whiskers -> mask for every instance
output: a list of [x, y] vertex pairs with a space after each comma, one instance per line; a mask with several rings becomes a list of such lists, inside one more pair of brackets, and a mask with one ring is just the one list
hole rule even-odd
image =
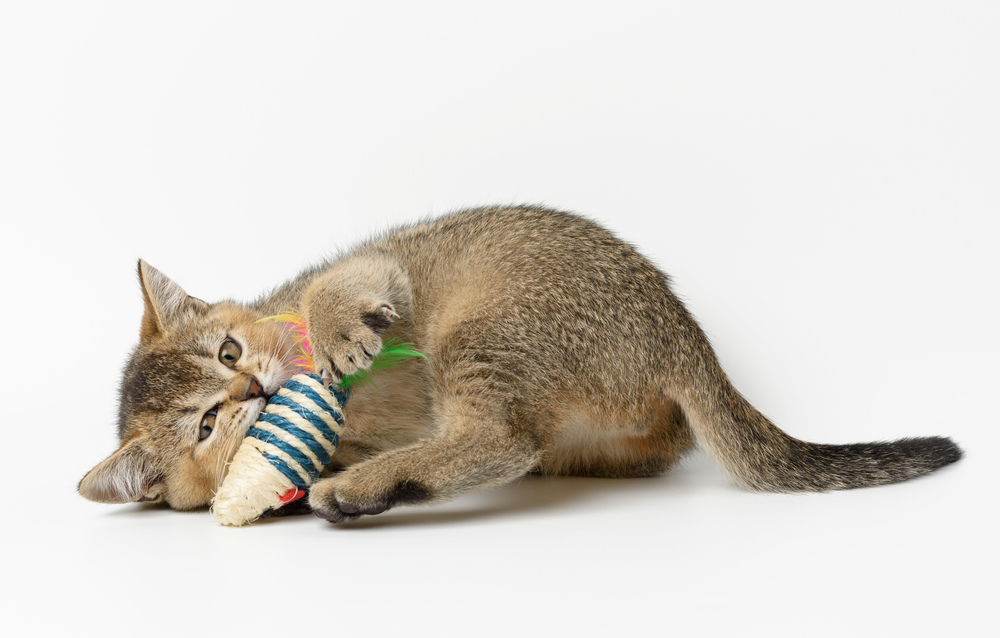
[[266, 328], [263, 346], [260, 351], [259, 368], [263, 378], [267, 378], [265, 384], [270, 393], [274, 392], [290, 378], [302, 370], [295, 362], [298, 356], [292, 336], [284, 324], [270, 322], [265, 324]]
[[253, 426], [266, 404], [261, 404], [259, 408], [248, 405], [241, 406], [232, 417], [230, 422], [236, 426], [227, 431], [219, 444], [221, 448], [216, 458], [214, 473], [215, 480], [212, 492], [214, 498], [229, 471], [230, 466], [240, 446], [243, 442], [249, 429]]

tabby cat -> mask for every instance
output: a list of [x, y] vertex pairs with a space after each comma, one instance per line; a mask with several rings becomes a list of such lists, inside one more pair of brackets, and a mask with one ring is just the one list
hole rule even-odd
[[89, 500], [111, 503], [162, 501], [179, 510], [208, 506], [242, 437], [275, 391], [294, 373], [295, 344], [277, 324], [256, 321], [295, 306], [308, 323], [317, 368], [337, 379], [369, 366], [385, 341], [399, 336], [428, 356], [378, 374], [376, 386], [357, 387], [346, 411], [348, 427], [333, 464], [309, 492], [308, 505], [319, 516], [335, 523], [380, 513], [396, 505], [440, 501], [476, 489], [504, 484], [529, 473], [602, 477], [646, 477], [664, 473], [698, 442], [737, 484], [752, 490], [787, 492], [858, 488], [908, 480], [958, 460], [963, 452], [948, 438], [934, 437], [849, 445], [812, 444], [788, 436], [761, 414], [731, 385], [701, 329], [670, 289], [667, 277], [628, 245], [594, 223], [575, 215], [532, 207], [471, 209], [388, 232], [302, 274], [247, 306], [227, 301], [210, 304], [190, 296], [149, 264], [138, 262], [145, 308], [138, 342], [125, 367], [120, 390], [119, 449], [82, 478], [78, 491]]

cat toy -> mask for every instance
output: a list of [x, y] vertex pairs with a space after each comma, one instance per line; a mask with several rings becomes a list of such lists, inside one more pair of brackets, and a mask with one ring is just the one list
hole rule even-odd
[[334, 455], [345, 423], [343, 409], [349, 398], [351, 385], [372, 383], [370, 373], [391, 367], [413, 357], [427, 357], [412, 348], [412, 344], [390, 340], [374, 359], [369, 371], [360, 371], [346, 377], [338, 384], [326, 385], [315, 372], [305, 321], [296, 311], [290, 311], [284, 314], [266, 318], [260, 321], [283, 321], [299, 347], [299, 358], [294, 362], [305, 371], [294, 376], [272, 397], [254, 425], [250, 429], [229, 466], [228, 472], [212, 502], [212, 514], [221, 525], [238, 526], [253, 522], [264, 514], [304, 497], [309, 486], [317, 480]]

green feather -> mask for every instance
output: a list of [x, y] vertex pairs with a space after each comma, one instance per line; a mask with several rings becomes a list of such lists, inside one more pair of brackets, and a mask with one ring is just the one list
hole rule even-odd
[[371, 375], [377, 372], [393, 368], [408, 360], [415, 358], [427, 358], [426, 355], [414, 349], [415, 344], [408, 342], [400, 342], [397, 337], [386, 342], [380, 352], [374, 357], [373, 362], [368, 370], [362, 370], [344, 377], [339, 386], [346, 389], [356, 385], [376, 385]]

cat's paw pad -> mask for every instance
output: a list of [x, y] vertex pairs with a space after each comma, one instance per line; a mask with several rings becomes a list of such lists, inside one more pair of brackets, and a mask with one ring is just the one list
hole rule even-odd
[[381, 304], [378, 309], [373, 312], [367, 313], [362, 316], [362, 322], [370, 329], [378, 334], [384, 332], [395, 320], [400, 318], [391, 305], [387, 304]]

